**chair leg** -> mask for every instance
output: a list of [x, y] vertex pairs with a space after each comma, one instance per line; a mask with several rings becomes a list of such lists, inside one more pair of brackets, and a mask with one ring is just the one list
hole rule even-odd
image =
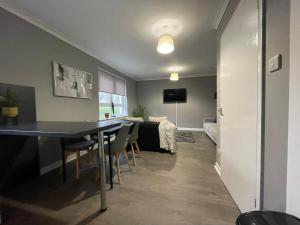
[[80, 173], [80, 151], [76, 151], [76, 179], [79, 179]]
[[87, 153], [88, 162], [90, 162], [92, 157], [92, 151], [89, 149], [88, 148]]
[[137, 151], [140, 156], [142, 156], [142, 154], [139, 147], [138, 143], [135, 141], [134, 143], [136, 147]]
[[136, 166], [135, 152], [134, 148], [132, 143], [130, 144], [133, 158], [133, 165]]
[[89, 163], [93, 157], [93, 154], [94, 146], [90, 147], [88, 150], [87, 148], [88, 158]]
[[126, 151], [126, 149], [123, 150], [123, 154], [125, 158], [125, 159], [127, 162], [129, 169], [132, 170], [131, 164], [129, 160], [128, 155]]
[[119, 184], [121, 184], [120, 171], [119, 156], [119, 154], [117, 153], [115, 154], [116, 160], [116, 165], [117, 173]]
[[65, 156], [65, 160], [67, 163], [67, 160], [69, 153], [66, 151], [64, 152]]
[[95, 179], [98, 185], [99, 183], [100, 185], [101, 176], [99, 172], [98, 167], [96, 173], [96, 178]]

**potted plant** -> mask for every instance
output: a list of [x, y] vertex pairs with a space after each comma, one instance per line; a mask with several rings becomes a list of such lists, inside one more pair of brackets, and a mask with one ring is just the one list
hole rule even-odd
[[17, 103], [18, 105], [19, 100], [17, 96], [12, 90], [8, 88], [6, 91], [7, 92], [3, 95], [0, 95], [0, 105], [2, 109], [2, 115], [9, 117], [16, 117], [18, 114], [18, 108]]
[[142, 117], [144, 119], [145, 117], [146, 107], [141, 106], [143, 105], [138, 104], [137, 106], [132, 112], [133, 117]]

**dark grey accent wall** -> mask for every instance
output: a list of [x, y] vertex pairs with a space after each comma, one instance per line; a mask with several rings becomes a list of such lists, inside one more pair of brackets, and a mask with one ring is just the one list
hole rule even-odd
[[264, 185], [263, 208], [269, 210], [285, 211], [286, 207], [286, 194], [287, 172], [287, 158], [288, 136], [289, 85], [289, 45], [290, 23], [290, 0], [266, 0], [266, 57], [267, 61], [271, 57], [277, 54], [282, 54], [283, 61], [281, 70], [271, 73], [266, 70], [265, 87], [265, 131], [263, 135], [264, 141], [264, 165], [263, 167], [264, 177], [263, 181]]
[[[127, 86], [128, 103], [129, 113], [136, 105], [136, 82], [117, 71], [85, 53], [61, 40], [1, 8], [0, 9], [0, 28], [1, 32], [0, 39], [0, 82], [14, 84], [30, 86], [35, 87], [36, 93], [37, 115], [37, 120], [41, 121], [45, 120], [52, 121], [82, 121], [89, 120], [93, 121], [98, 119], [98, 99], [97, 94], [98, 78], [97, 73], [99, 67], [103, 68], [126, 80]], [[93, 74], [93, 83], [94, 93], [93, 100], [58, 97], [53, 97], [52, 80], [52, 69], [51, 64], [53, 60], [74, 67], [84, 70]], [[58, 148], [50, 148], [45, 145], [45, 148], [41, 148], [40, 157], [41, 155], [41, 168], [60, 159], [60, 152], [56, 150]]]
[[216, 91], [216, 77], [212, 76], [210, 77], [187, 78], [181, 79], [177, 82], [173, 82], [168, 80], [141, 81], [137, 82], [137, 93], [138, 103], [147, 107], [147, 116], [168, 116], [169, 121], [175, 122], [176, 112], [176, 104], [163, 104], [163, 89], [182, 88], [187, 88], [187, 103], [178, 103], [178, 127], [195, 128], [203, 128], [203, 118], [214, 118], [216, 115], [216, 100], [213, 95]]

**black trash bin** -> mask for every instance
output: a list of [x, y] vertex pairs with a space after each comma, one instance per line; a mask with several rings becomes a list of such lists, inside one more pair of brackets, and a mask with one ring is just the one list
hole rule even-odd
[[236, 221], [236, 225], [300, 225], [300, 221], [297, 217], [284, 213], [272, 211], [251, 211], [253, 212], [244, 213], [239, 216]]

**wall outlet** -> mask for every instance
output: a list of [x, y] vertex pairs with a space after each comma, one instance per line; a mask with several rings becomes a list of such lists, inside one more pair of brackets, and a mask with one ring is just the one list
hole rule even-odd
[[281, 69], [282, 67], [282, 55], [280, 54], [278, 54], [269, 59], [268, 66], [269, 73], [270, 72], [274, 72]]

